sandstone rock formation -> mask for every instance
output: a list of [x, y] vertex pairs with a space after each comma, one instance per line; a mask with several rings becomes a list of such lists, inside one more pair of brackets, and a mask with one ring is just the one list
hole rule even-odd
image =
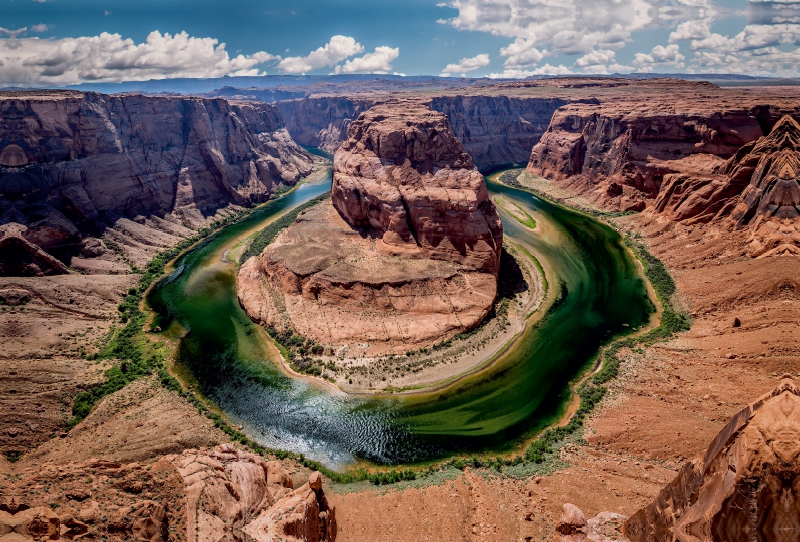
[[582, 510], [570, 503], [565, 503], [562, 508], [560, 523], [556, 529], [561, 535], [562, 542], [621, 542], [626, 539], [621, 530], [626, 517], [612, 512], [601, 512], [594, 517], [588, 520]]
[[737, 229], [747, 228], [752, 232], [751, 255], [756, 256], [785, 253], [800, 254], [800, 126], [791, 116], [785, 115], [773, 128], [770, 134], [744, 146], [730, 159], [710, 174], [674, 174], [665, 176], [664, 184], [653, 210], [677, 221], [684, 221], [688, 224], [723, 220], [731, 227]]
[[23, 238], [51, 254], [76, 253], [88, 236], [100, 236], [104, 230], [124, 218], [146, 221], [151, 217], [175, 223], [175, 227], [204, 225], [208, 217], [231, 204], [244, 206], [266, 200], [278, 185], [292, 185], [311, 170], [311, 157], [292, 141], [275, 106], [196, 98], [148, 97], [136, 95], [109, 96], [91, 93], [42, 91], [34, 92], [6, 92], [0, 95], [0, 225], [15, 222], [26, 226]]
[[[527, 163], [532, 147], [547, 129], [556, 108], [574, 101], [596, 103], [594, 98], [544, 97], [523, 97], [483, 94], [476, 95], [436, 96], [430, 99], [420, 98], [417, 103], [447, 115], [453, 131], [480, 171], [504, 165]], [[333, 95], [329, 96], [314, 96], [302, 99], [279, 101], [275, 104], [285, 119], [287, 128], [294, 140], [303, 145], [319, 147], [332, 153], [347, 140], [349, 125], [362, 113], [375, 105], [392, 99], [386, 96], [354, 96]]]
[[487, 316], [497, 292], [497, 280], [493, 274], [445, 261], [382, 255], [381, 238], [364, 234], [346, 223], [328, 201], [306, 211], [258, 257], [251, 258], [242, 265], [237, 280], [237, 291], [240, 302], [251, 318], [282, 333], [297, 333], [342, 354], [362, 353], [404, 353], [408, 350], [428, 346], [444, 337], [473, 327]]
[[738, 107], [726, 101], [679, 96], [668, 103], [660, 96], [652, 101], [644, 98], [593, 104], [569, 104], [557, 110], [547, 131], [533, 148], [527, 168], [529, 172], [562, 182], [578, 192], [589, 194], [593, 200], [611, 208], [626, 210], [644, 210], [647, 200], [657, 196], [666, 175], [684, 172], [709, 172], [739, 151], [741, 147], [758, 139], [780, 118], [780, 112], [768, 106], [744, 104]]
[[502, 229], [497, 211], [489, 199], [484, 180], [452, 132], [445, 116], [416, 104], [401, 102], [376, 106], [360, 116], [351, 126], [349, 137], [336, 154], [331, 199], [340, 214], [353, 228], [371, 228], [382, 237], [377, 249], [388, 254], [412, 256], [419, 254], [427, 258], [465, 264], [496, 275], [502, 246]]
[[654, 502], [639, 511], [625, 522], [624, 529], [628, 537], [635, 542], [690, 540], [701, 542], [726, 542], [734, 540], [761, 540], [770, 541], [795, 540], [800, 532], [798, 517], [800, 502], [797, 492], [800, 473], [800, 389], [792, 378], [786, 376], [777, 388], [741, 410], [712, 441], [703, 457], [685, 465], [671, 483], [663, 489]]
[[322, 203], [306, 211], [259, 256], [243, 264], [237, 282], [239, 300], [252, 319], [284, 333], [295, 332], [343, 354], [361, 344], [359, 354], [403, 353], [475, 327], [489, 313], [496, 295], [502, 232], [499, 216], [487, 195], [485, 182], [453, 135], [444, 116], [414, 104], [379, 105], [360, 116], [351, 126], [349, 140], [336, 152], [331, 203]]
[[185, 487], [186, 535], [188, 541], [253, 540], [257, 542], [299, 541], [308, 542], [333, 542], [337, 534], [335, 511], [323, 492], [321, 474], [313, 473], [306, 484], [294, 490], [290, 476], [276, 461], [266, 462], [259, 456], [238, 450], [230, 445], [220, 445], [218, 449], [209, 453], [196, 450], [186, 450], [179, 456], [171, 456], [162, 460], [172, 464], [183, 479]]

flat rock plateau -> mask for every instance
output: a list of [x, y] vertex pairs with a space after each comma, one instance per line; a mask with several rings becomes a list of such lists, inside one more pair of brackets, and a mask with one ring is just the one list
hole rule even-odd
[[[289, 540], [523, 540], [574, 540], [603, 531], [611, 539], [624, 540], [621, 525], [646, 525], [631, 538], [653, 540], [648, 525], [672, 529], [675, 521], [716, 526], [720, 505], [736, 517], [738, 494], [759, 505], [749, 487], [763, 488], [763, 497], [794, 506], [750, 454], [773, 455], [792, 467], [778, 469], [788, 481], [796, 472], [795, 435], [796, 383], [781, 384], [781, 374], [800, 374], [800, 282], [797, 277], [797, 90], [789, 87], [717, 87], [708, 83], [600, 78], [560, 78], [510, 83], [414, 88], [368, 83], [263, 92], [252, 89], [226, 89], [225, 98], [121, 96], [68, 92], [4, 92], [0, 97], [0, 269], [0, 424], [0, 530], [31, 539], [30, 532], [47, 533], [50, 539], [173, 540], [274, 539], [278, 526]], [[549, 469], [514, 472], [471, 468], [380, 488], [325, 483], [296, 461], [254, 457], [183, 398], [153, 377], [140, 379], [103, 399], [83, 422], [64, 432], [75, 396], [99, 381], [116, 360], [88, 360], [112, 325], [119, 326], [118, 303], [138, 279], [130, 270], [216, 219], [266, 198], [312, 171], [312, 158], [296, 144], [341, 149], [338, 173], [362, 183], [364, 195], [382, 174], [433, 176], [433, 169], [382, 159], [367, 137], [348, 139], [356, 119], [374, 106], [398, 100], [446, 116], [452, 133], [481, 172], [513, 162], [528, 168], [517, 180], [522, 186], [595, 213], [648, 246], [676, 280], [675, 305], [692, 315], [692, 328], [664, 342], [621, 352], [623, 363], [602, 404], [584, 423], [583, 439], [561, 447]], [[397, 189], [390, 184], [380, 213], [356, 204], [314, 207], [248, 267], [263, 288], [271, 249], [291, 254], [292, 239], [314, 230], [347, 241], [292, 261], [315, 271], [307, 276], [283, 270], [291, 300], [307, 302], [305, 286], [352, 257], [429, 269], [429, 282], [459, 288], [451, 271], [494, 279], [500, 252], [494, 234], [473, 234], [489, 247], [463, 253], [416, 236]], [[689, 481], [705, 493], [694, 503], [683, 501]], [[733, 428], [735, 435], [706, 455], [715, 437]], [[475, 177], [471, 167], [455, 167], [465, 178]], [[322, 282], [334, 300], [336, 288]]]

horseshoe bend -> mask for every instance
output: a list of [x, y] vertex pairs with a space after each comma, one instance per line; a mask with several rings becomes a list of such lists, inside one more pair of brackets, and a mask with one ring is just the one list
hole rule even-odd
[[795, 87], [662, 78], [576, 76], [518, 80], [300, 77], [261, 87], [232, 85], [162, 94], [33, 89], [0, 91], [0, 538], [13, 540], [103, 539], [108, 540], [795, 540], [799, 344], [800, 104]]

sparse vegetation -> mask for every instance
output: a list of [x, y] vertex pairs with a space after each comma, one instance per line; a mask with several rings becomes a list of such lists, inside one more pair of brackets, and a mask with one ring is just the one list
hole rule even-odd
[[174, 247], [158, 253], [142, 270], [131, 264], [131, 268], [140, 276], [138, 286], [129, 290], [118, 307], [121, 326], [112, 326], [98, 352], [86, 357], [91, 360], [109, 360], [115, 363], [105, 371], [103, 381], [77, 394], [72, 405], [72, 416], [65, 429], [70, 430], [87, 416], [98, 402], [108, 395], [120, 390], [133, 381], [160, 371], [166, 372], [165, 364], [166, 356], [161, 350], [158, 345], [147, 340], [143, 329], [147, 318], [145, 314], [140, 308], [144, 294], [151, 285], [164, 274], [165, 265], [190, 246], [211, 235], [219, 229], [235, 222], [248, 215], [252, 211], [244, 210], [213, 222], [208, 226], [198, 230], [196, 234], [182, 241]]
[[327, 192], [297, 207], [293, 210], [283, 215], [256, 234], [252, 240], [248, 248], [241, 256], [240, 262], [244, 262], [251, 257], [259, 255], [278, 235], [283, 229], [291, 225], [303, 211], [329, 198], [331, 192]]

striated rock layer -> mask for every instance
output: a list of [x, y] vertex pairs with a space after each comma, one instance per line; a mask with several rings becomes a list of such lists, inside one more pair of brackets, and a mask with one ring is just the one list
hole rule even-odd
[[753, 142], [767, 133], [783, 114], [778, 108], [750, 103], [752, 98], [735, 104], [712, 96], [708, 98], [683, 96], [666, 103], [663, 98], [613, 101], [597, 104], [569, 104], [557, 110], [547, 131], [533, 148], [527, 168], [529, 172], [562, 182], [576, 191], [589, 194], [592, 199], [610, 208], [625, 210], [644, 210], [647, 200], [657, 196], [667, 174], [689, 172], [709, 172], [737, 153], [742, 146]]
[[496, 296], [497, 282], [493, 274], [445, 261], [382, 255], [379, 249], [381, 238], [350, 227], [328, 201], [306, 211], [258, 257], [251, 258], [242, 265], [237, 280], [237, 293], [241, 304], [252, 319], [279, 331], [292, 330], [321, 344], [331, 346], [342, 354], [355, 354], [357, 350], [371, 354], [402, 353], [414, 348], [428, 346], [443, 337], [469, 329], [485, 318]]
[[653, 211], [675, 221], [684, 221], [688, 224], [722, 221], [734, 229], [749, 229], [752, 234], [750, 249], [753, 256], [788, 253], [800, 255], [800, 124], [787, 114], [773, 128], [770, 134], [744, 146], [730, 159], [709, 174], [688, 173], [667, 175]]
[[343, 353], [359, 348], [368, 354], [401, 353], [472, 328], [488, 315], [496, 295], [502, 229], [498, 213], [489, 199], [484, 181], [455, 137], [443, 115], [414, 104], [379, 105], [360, 115], [350, 128], [350, 137], [335, 155], [331, 202], [308, 209], [258, 257], [249, 259], [241, 268], [237, 283], [239, 300], [252, 319], [281, 331], [291, 330]]
[[[545, 132], [556, 109], [574, 101], [596, 103], [594, 98], [546, 97], [522, 97], [478, 94], [474, 95], [439, 96], [429, 98], [420, 97], [418, 103], [446, 115], [456, 136], [481, 172], [504, 165], [527, 163], [532, 147]], [[295, 141], [303, 145], [320, 147], [332, 153], [347, 140], [350, 124], [362, 113], [378, 103], [386, 102], [389, 97], [364, 95], [357, 97], [334, 95], [279, 101], [275, 104], [285, 119], [287, 128]]]
[[684, 466], [673, 481], [663, 489], [654, 502], [639, 511], [624, 524], [624, 531], [633, 542], [655, 542], [679, 540], [691, 540], [701, 542], [726, 542], [736, 540], [762, 540], [771, 541], [796, 540], [800, 532], [799, 513], [800, 507], [800, 437], [800, 390], [792, 378], [785, 378], [777, 388], [737, 413], [710, 444], [704, 457]]
[[477, 168], [483, 171], [506, 165], [527, 163], [532, 148], [547, 130], [554, 113], [560, 107], [574, 101], [596, 102], [596, 99], [577, 99], [566, 97], [545, 97], [541, 98], [492, 95], [474, 95], [470, 96], [446, 96], [434, 97], [430, 103], [431, 109], [446, 114], [456, 136], [470, 155]]
[[184, 507], [186, 518], [186, 539], [190, 542], [227, 540], [265, 542], [292, 541], [313, 542], [334, 542], [337, 535], [337, 525], [334, 506], [330, 504], [323, 491], [321, 474], [317, 472], [311, 474], [308, 482], [295, 489], [289, 475], [278, 461], [267, 462], [257, 455], [241, 451], [228, 444], [223, 444], [213, 451], [185, 450], [180, 456], [168, 456], [161, 460], [170, 464], [176, 469], [184, 483]]
[[423, 257], [465, 264], [496, 275], [502, 246], [502, 229], [498, 213], [489, 198], [483, 177], [473, 165], [471, 159], [453, 133], [445, 116], [416, 104], [394, 103], [374, 107], [359, 117], [350, 127], [350, 136], [335, 155], [331, 196], [333, 204], [348, 224], [355, 228], [371, 228], [382, 237], [377, 249], [385, 254]]
[[311, 157], [292, 141], [276, 108], [272, 105], [214, 99], [128, 95], [112, 96], [90, 93], [60, 92], [11, 92], [0, 95], [0, 225], [15, 222], [25, 226], [23, 238], [49, 252], [78, 249], [88, 235], [96, 235], [125, 217], [143, 222], [150, 217], [173, 220], [175, 227], [202, 225], [219, 210], [233, 204], [243, 206], [266, 200], [279, 185], [292, 185], [311, 170]]

